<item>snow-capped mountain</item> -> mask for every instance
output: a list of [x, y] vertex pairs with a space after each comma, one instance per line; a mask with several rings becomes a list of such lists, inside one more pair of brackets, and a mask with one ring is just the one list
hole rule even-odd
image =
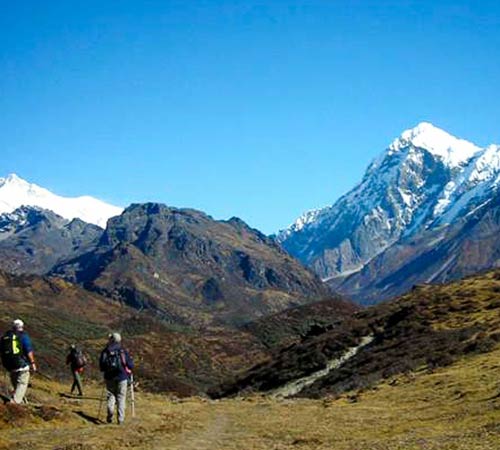
[[278, 235], [278, 239], [289, 252], [314, 269], [324, 279], [341, 279], [363, 269], [371, 260], [402, 239], [408, 239], [424, 230], [431, 230], [445, 227], [472, 213], [489, 201], [497, 190], [500, 183], [500, 147], [493, 144], [485, 149], [451, 135], [429, 123], [421, 123], [417, 127], [404, 131], [399, 138], [395, 139], [383, 153], [370, 164], [361, 182], [331, 206], [314, 212], [313, 217], [306, 221], [303, 217], [290, 227]]
[[10, 213], [22, 206], [35, 206], [52, 211], [66, 219], [70, 220], [77, 218], [105, 229], [107, 220], [111, 217], [121, 214], [123, 208], [111, 205], [102, 201], [89, 196], [84, 196], [73, 198], [59, 196], [54, 194], [48, 190], [34, 184], [28, 182], [14, 174], [10, 174], [5, 178], [0, 178], [0, 213]]

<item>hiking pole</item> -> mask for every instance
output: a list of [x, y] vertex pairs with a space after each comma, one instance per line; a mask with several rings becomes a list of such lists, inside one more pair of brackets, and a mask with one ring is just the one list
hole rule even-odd
[[132, 418], [135, 418], [135, 405], [134, 386], [134, 380], [132, 372], [130, 375], [130, 390], [131, 408]]

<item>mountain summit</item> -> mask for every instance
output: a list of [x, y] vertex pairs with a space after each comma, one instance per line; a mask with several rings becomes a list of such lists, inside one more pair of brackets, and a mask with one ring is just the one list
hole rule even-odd
[[164, 319], [175, 323], [205, 325], [211, 323], [239, 324], [264, 315], [278, 312], [287, 308], [332, 296], [330, 292], [317, 276], [300, 264], [271, 239], [236, 218], [225, 221], [215, 220], [199, 210], [173, 208], [159, 203], [131, 204], [122, 214], [109, 220], [96, 248], [72, 260], [55, 267], [51, 272], [139, 309], [150, 310]]
[[73, 198], [59, 196], [35, 184], [30, 183], [15, 174], [11, 174], [4, 178], [0, 178], [0, 213], [10, 213], [22, 206], [35, 206], [41, 208], [50, 210], [63, 217], [69, 220], [78, 218], [86, 222], [94, 224], [104, 228], [108, 219], [121, 213], [123, 209], [109, 204], [89, 196], [84, 196]]
[[404, 131], [399, 138], [395, 139], [389, 147], [388, 152], [390, 154], [406, 149], [409, 146], [424, 149], [435, 156], [439, 158], [447, 165], [451, 167], [455, 167], [464, 163], [482, 149], [465, 140], [459, 139], [427, 122], [422, 122], [415, 127]]
[[[368, 168], [360, 183], [330, 206], [305, 215], [287, 229], [279, 234], [278, 239], [289, 252], [311, 267], [324, 279], [333, 280], [333, 286], [337, 289], [339, 281], [362, 270], [376, 257], [383, 254], [398, 242], [406, 241], [427, 230], [445, 229], [485, 207], [496, 205], [492, 200], [498, 191], [500, 180], [500, 146], [493, 145], [483, 148], [453, 136], [428, 123], [421, 123], [414, 128], [404, 131]], [[376, 274], [372, 273], [370, 278], [372, 283]], [[343, 291], [349, 295], [353, 292]]]

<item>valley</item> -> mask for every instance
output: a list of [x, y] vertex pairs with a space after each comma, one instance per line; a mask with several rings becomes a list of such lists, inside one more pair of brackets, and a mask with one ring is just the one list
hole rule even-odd
[[[500, 368], [499, 172], [498, 145], [480, 148], [425, 123], [404, 132], [369, 167], [361, 183], [329, 208], [312, 211], [277, 236], [267, 236], [236, 217], [218, 221], [202, 211], [153, 202], [132, 204], [123, 209], [88, 197], [64, 198], [12, 175], [0, 179], [0, 330], [8, 330], [13, 317], [22, 317], [35, 346], [40, 372], [33, 376], [26, 405], [0, 404], [0, 448], [75, 450], [130, 448], [147, 449], [371, 449], [500, 449], [498, 372]], [[119, 331], [136, 363], [137, 415], [123, 428], [102, 423], [102, 391], [97, 360], [109, 332]], [[86, 397], [79, 399], [67, 395], [70, 374], [64, 362], [69, 345], [77, 343], [90, 359], [85, 372]], [[6, 377], [0, 381], [0, 393], [8, 400]]]
[[128, 417], [126, 426], [106, 425], [97, 420], [101, 387], [94, 384], [88, 389], [89, 400], [69, 399], [61, 396], [70, 387], [35, 377], [30, 398], [36, 404], [45, 404], [45, 411], [34, 405], [22, 413], [5, 405], [0, 405], [0, 448], [38, 449], [95, 450], [126, 448], [145, 449], [200, 450], [204, 449], [233, 450], [244, 448], [256, 450], [318, 450], [397, 450], [496, 450], [500, 445], [500, 387], [498, 383], [498, 371], [500, 367], [500, 349], [485, 355], [472, 355], [450, 366], [430, 371], [423, 367], [411, 374], [394, 376], [371, 388], [320, 399], [295, 399], [277, 400], [262, 395], [216, 401], [195, 397], [183, 399], [138, 391], [136, 397], [136, 419]]

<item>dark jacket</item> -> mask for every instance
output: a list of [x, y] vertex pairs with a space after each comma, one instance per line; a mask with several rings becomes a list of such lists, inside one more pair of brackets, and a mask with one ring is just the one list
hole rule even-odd
[[[134, 366], [133, 360], [126, 349], [122, 348], [121, 344], [117, 343], [113, 343], [106, 346], [101, 353], [99, 362], [100, 370], [104, 373], [104, 377], [106, 380], [121, 381], [128, 379]], [[105, 362], [110, 352], [120, 352], [120, 358], [121, 362], [119, 370], [111, 371], [106, 370], [106, 364]]]
[[75, 348], [73, 348], [67, 356], [66, 360], [66, 364], [70, 364], [71, 370], [74, 372], [82, 372], [83, 370], [83, 366], [78, 365], [78, 360], [77, 355], [82, 352]]

